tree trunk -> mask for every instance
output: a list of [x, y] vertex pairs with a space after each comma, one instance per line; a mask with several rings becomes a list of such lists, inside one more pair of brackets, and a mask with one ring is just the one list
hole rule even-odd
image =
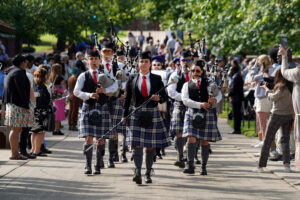
[[15, 42], [15, 54], [21, 54], [22, 52], [22, 36], [18, 35], [16, 35]]
[[57, 47], [56, 51], [58, 52], [62, 52], [65, 51], [66, 44], [66, 40], [64, 38], [60, 37], [58, 37], [57, 43]]

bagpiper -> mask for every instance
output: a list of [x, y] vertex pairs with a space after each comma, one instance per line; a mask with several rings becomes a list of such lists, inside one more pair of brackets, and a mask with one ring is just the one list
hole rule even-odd
[[138, 184], [142, 184], [141, 172], [143, 157], [143, 148], [146, 148], [146, 164], [145, 183], [152, 183], [151, 174], [153, 162], [153, 156], [156, 148], [165, 148], [171, 144], [169, 136], [158, 108], [158, 103], [163, 103], [166, 101], [167, 97], [165, 90], [163, 90], [157, 94], [156, 94], [160, 89], [164, 87], [161, 77], [150, 72], [151, 64], [151, 57], [150, 52], [143, 52], [138, 63], [139, 73], [130, 76], [126, 86], [123, 119], [124, 121], [127, 116], [141, 105], [148, 99], [151, 98], [151, 101], [133, 114], [129, 116], [126, 122], [126, 128], [127, 130], [126, 135], [127, 143], [133, 150], [133, 158], [135, 166], [135, 172], [132, 180]]
[[112, 125], [111, 119], [107, 103], [108, 98], [105, 94], [114, 92], [118, 89], [116, 81], [114, 84], [107, 88], [98, 87], [98, 77], [100, 73], [98, 69], [100, 62], [100, 54], [96, 51], [88, 51], [87, 54], [87, 59], [89, 70], [83, 73], [78, 77], [74, 90], [74, 95], [83, 100], [84, 101], [82, 106], [81, 111], [79, 118], [79, 137], [85, 138], [84, 151], [86, 158], [85, 174], [91, 174], [92, 170], [91, 165], [93, 153], [93, 138], [97, 139], [96, 157], [95, 168], [94, 174], [100, 174], [100, 170], [101, 160], [103, 160], [104, 151], [105, 147], [105, 143], [104, 139], [100, 139], [105, 133], [111, 129]]

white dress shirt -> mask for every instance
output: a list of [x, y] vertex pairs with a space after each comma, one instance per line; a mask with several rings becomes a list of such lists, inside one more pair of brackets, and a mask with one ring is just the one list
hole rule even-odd
[[[78, 78], [74, 89], [74, 95], [79, 98], [83, 100], [84, 101], [88, 100], [90, 97], [91, 93], [81, 91], [84, 85], [85, 81], [85, 73], [81, 73]], [[110, 86], [107, 88], [105, 88], [105, 92], [108, 93], [113, 93], [117, 91], [118, 89], [118, 85], [117, 81], [114, 81], [114, 84]], [[98, 71], [96, 70], [89, 69], [89, 72], [93, 78], [93, 72], [96, 71], [97, 73], [97, 81], [98, 79]]]
[[[182, 100], [184, 105], [191, 108], [200, 109], [203, 104], [207, 102], [198, 102], [193, 100], [189, 98], [188, 83], [187, 81], [183, 86], [181, 96]], [[222, 95], [220, 91], [217, 96], [218, 97], [215, 97], [217, 101], [217, 103], [221, 101], [222, 97]], [[193, 82], [196, 83], [197, 83], [197, 81], [196, 79], [192, 79]], [[201, 77], [200, 79], [200, 88], [201, 86]]]
[[[170, 98], [171, 97], [173, 99], [177, 101], [182, 101], [181, 93], [176, 91], [177, 87], [177, 82], [176, 84], [172, 84], [167, 87], [167, 91]], [[175, 70], [171, 75], [169, 79], [170, 80], [174, 79], [175, 76], [176, 78], [177, 74], [177, 70]], [[184, 74], [184, 78], [186, 78], [185, 73], [182, 74]], [[190, 79], [190, 74], [189, 77]]]
[[151, 87], [150, 80], [150, 71], [148, 74], [144, 75], [140, 73], [139, 76], [139, 78], [137, 82], [139, 91], [141, 91], [141, 86], [143, 78], [141, 77], [146, 76], [146, 80], [147, 90], [148, 97], [150, 94]]
[[109, 64], [109, 66], [110, 70], [108, 71], [106, 66], [107, 62], [103, 61], [102, 63], [104, 67], [104, 73], [108, 75], [112, 78], [114, 77], [112, 67], [112, 62], [107, 63]]

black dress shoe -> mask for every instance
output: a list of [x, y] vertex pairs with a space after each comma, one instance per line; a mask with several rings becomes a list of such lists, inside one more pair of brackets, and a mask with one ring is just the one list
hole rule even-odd
[[280, 154], [275, 155], [274, 157], [270, 157], [269, 160], [272, 161], [282, 161], [283, 160], [283, 156]]
[[53, 131], [53, 135], [63, 135], [65, 134], [60, 131]]
[[185, 162], [183, 161], [176, 161], [174, 164], [174, 165], [179, 167], [180, 168], [184, 168], [185, 166]]
[[127, 155], [122, 154], [121, 157], [121, 162], [123, 163], [127, 163], [128, 161], [127, 157], [125, 156]]
[[48, 150], [50, 149], [45, 148], [44, 144], [42, 144], [41, 147], [40, 151], [43, 153], [50, 154], [52, 154], [52, 151]]
[[144, 179], [145, 183], [148, 183], [146, 184], [152, 183], [152, 181], [150, 173], [146, 173]]
[[114, 156], [113, 162], [114, 161], [115, 162], [119, 162], [119, 156], [117, 152]]
[[190, 174], [194, 174], [195, 172], [194, 167], [192, 166], [188, 166], [188, 168], [184, 169], [183, 173]]
[[115, 168], [115, 164], [114, 164], [113, 160], [109, 159], [107, 165], [108, 168]]
[[94, 170], [95, 168], [95, 170], [93, 174], [95, 175], [100, 174], [101, 174], [100, 167], [96, 166], [95, 166]]
[[241, 132], [239, 131], [233, 131], [231, 132], [227, 133], [229, 134], [241, 134]]
[[203, 167], [202, 165], [202, 171], [201, 169], [200, 175], [207, 175], [206, 167]]
[[133, 177], [133, 182], [136, 182], [136, 184], [142, 184], [142, 180], [141, 173], [138, 173], [136, 169], [135, 172], [135, 173]]
[[198, 158], [195, 158], [194, 162], [196, 163], [194, 164], [201, 164], [201, 162], [202, 161], [198, 160]]
[[37, 157], [33, 154], [28, 154], [27, 151], [22, 151], [19, 153], [23, 156], [27, 157], [29, 159], [34, 159]]
[[165, 150], [166, 149], [162, 148], [162, 156], [166, 156]]
[[105, 168], [104, 161], [102, 159], [100, 162], [100, 168], [103, 169]]
[[92, 171], [91, 167], [86, 167], [85, 170], [84, 174], [92, 174]]

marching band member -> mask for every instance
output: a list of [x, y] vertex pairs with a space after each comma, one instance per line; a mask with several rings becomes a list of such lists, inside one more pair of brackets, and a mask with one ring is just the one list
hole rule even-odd
[[[119, 70], [117, 62], [113, 62], [113, 55], [114, 53], [113, 48], [113, 44], [111, 43], [105, 43], [102, 49], [101, 48], [102, 63], [99, 68], [100, 72], [101, 71], [112, 78], [115, 78], [118, 70]], [[119, 98], [113, 96], [108, 98], [108, 106], [113, 126], [117, 124], [121, 119], [122, 115], [122, 103], [121, 103]], [[118, 151], [118, 131], [120, 131], [120, 128], [114, 131], [114, 138], [110, 139], [109, 140], [108, 145], [109, 157], [107, 165], [108, 168], [115, 168], [114, 160], [116, 162], [120, 161], [119, 160]], [[100, 166], [103, 167], [105, 166]]]
[[196, 139], [200, 139], [201, 150], [202, 164], [202, 168], [201, 175], [207, 175], [206, 166], [208, 160], [209, 154], [209, 141], [214, 142], [222, 139], [219, 131], [217, 126], [216, 103], [221, 100], [220, 92], [215, 99], [215, 97], [209, 97], [208, 88], [208, 83], [205, 74], [205, 69], [204, 71], [205, 63], [202, 59], [194, 62], [191, 70], [193, 79], [183, 85], [181, 97], [182, 97], [183, 104], [187, 107], [187, 111], [185, 113], [183, 133], [183, 136], [187, 138], [188, 167], [182, 172], [190, 174], [194, 174], [194, 168], [195, 148]]
[[[93, 146], [92, 148], [93, 139], [95, 136], [97, 140], [103, 136], [106, 132], [110, 130], [112, 126], [111, 121], [110, 115], [107, 103], [107, 98], [106, 93], [111, 93], [117, 91], [117, 84], [116, 82], [108, 88], [97, 88], [98, 74], [98, 67], [100, 63], [100, 57], [98, 51], [90, 51], [87, 53], [89, 70], [83, 73], [78, 77], [74, 90], [74, 95], [83, 100], [82, 110], [80, 114], [79, 121], [79, 137], [85, 138], [84, 151], [86, 158], [85, 174], [91, 174], [92, 172], [91, 166], [93, 151]], [[102, 158], [104, 154], [105, 144], [104, 139], [100, 139], [97, 144], [96, 158], [95, 169], [94, 174], [100, 174], [100, 167]]]
[[171, 80], [176, 76], [178, 76], [180, 71], [182, 70], [178, 83], [170, 85], [167, 89], [169, 97], [173, 99], [175, 101], [173, 106], [174, 106], [171, 118], [170, 130], [170, 134], [171, 134], [176, 137], [175, 140], [175, 146], [177, 149], [178, 155], [178, 159], [174, 164], [174, 165], [184, 169], [185, 165], [185, 162], [184, 164], [183, 156], [184, 138], [182, 138], [184, 117], [186, 109], [182, 101], [181, 95], [181, 91], [183, 86], [185, 82], [189, 82], [190, 78], [189, 69], [192, 63], [191, 55], [191, 51], [184, 50], [181, 55], [180, 60], [180, 64], [181, 62], [182, 69], [176, 69], [176, 71], [171, 74], [170, 79]]
[[125, 120], [129, 113], [134, 110], [142, 104], [150, 97], [152, 101], [130, 116], [126, 123], [127, 133], [127, 144], [133, 148], [133, 158], [136, 169], [132, 180], [138, 184], [142, 184], [141, 172], [143, 157], [143, 147], [146, 147], [146, 164], [145, 183], [152, 183], [151, 173], [153, 162], [153, 155], [156, 148], [164, 148], [170, 145], [170, 140], [158, 108], [158, 102], [162, 103], [166, 101], [167, 95], [163, 89], [158, 95], [154, 94], [164, 87], [161, 77], [150, 72], [151, 60], [150, 52], [143, 52], [139, 60], [138, 67], [139, 65], [139, 73], [131, 76], [130, 77], [127, 83], [125, 94], [126, 94], [125, 98], [123, 118]]

